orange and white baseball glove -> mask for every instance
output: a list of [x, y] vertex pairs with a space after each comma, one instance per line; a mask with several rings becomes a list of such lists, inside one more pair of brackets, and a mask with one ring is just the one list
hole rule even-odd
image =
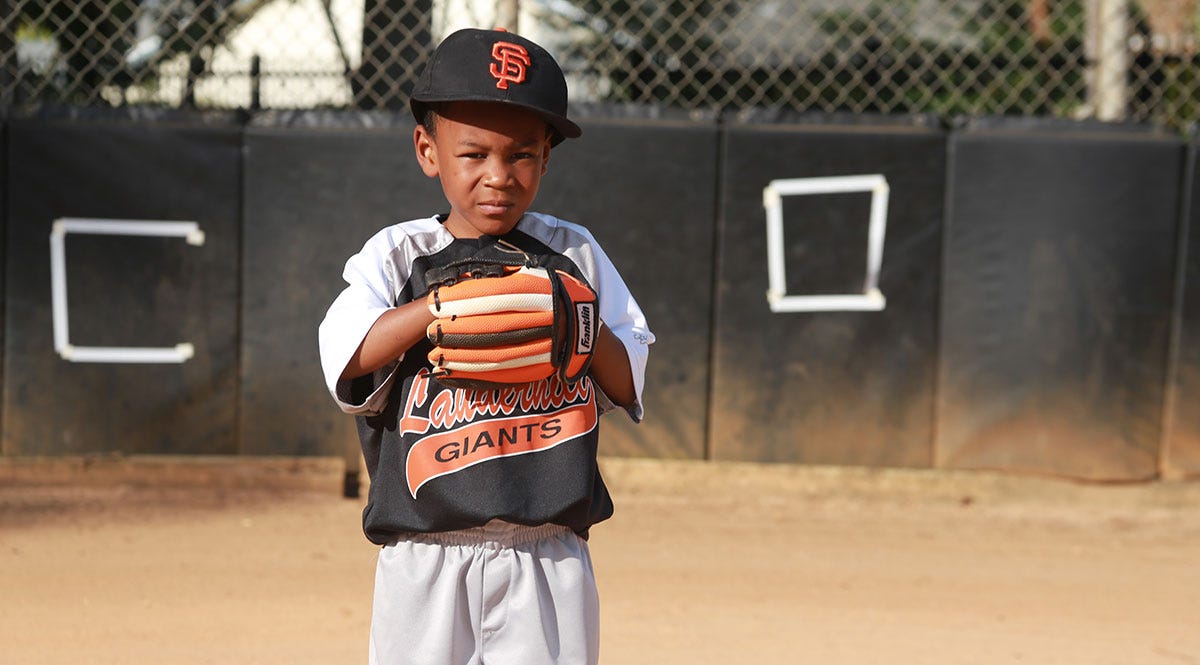
[[600, 324], [596, 293], [587, 283], [565, 272], [541, 267], [503, 265], [481, 266], [473, 264], [433, 287], [426, 297], [430, 312], [438, 318], [427, 327], [427, 337], [435, 347], [428, 354], [435, 378], [442, 384], [458, 387], [486, 389], [531, 382], [555, 376], [569, 384], [581, 379], [589, 368]]

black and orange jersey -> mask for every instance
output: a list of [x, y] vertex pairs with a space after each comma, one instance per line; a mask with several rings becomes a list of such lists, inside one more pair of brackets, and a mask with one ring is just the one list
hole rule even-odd
[[391, 364], [369, 375], [345, 381], [338, 378], [375, 321], [388, 309], [425, 296], [425, 272], [474, 256], [486, 244], [502, 241], [536, 257], [539, 265], [567, 272], [587, 282], [597, 293], [601, 321], [624, 343], [630, 362], [638, 399], [627, 411], [635, 421], [642, 419], [641, 397], [648, 346], [654, 341], [641, 310], [608, 257], [585, 227], [542, 214], [528, 212], [504, 238], [459, 239], [452, 236], [437, 217], [408, 221], [383, 229], [347, 262], [343, 276], [348, 285], [331, 305], [319, 330], [321, 360], [327, 386], [340, 409], [357, 417], [359, 437], [371, 483], [363, 530], [372, 542], [384, 544], [407, 532], [439, 532], [481, 526], [494, 518], [525, 525], [562, 524], [585, 536], [590, 526], [612, 515], [613, 505], [596, 463], [600, 415], [614, 406], [588, 377], [568, 386], [555, 378], [487, 391], [445, 387], [430, 376], [429, 343], [423, 340]]

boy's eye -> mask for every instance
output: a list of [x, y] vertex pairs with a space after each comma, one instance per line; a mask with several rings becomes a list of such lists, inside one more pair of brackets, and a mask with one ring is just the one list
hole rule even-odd
[[513, 161], [531, 159], [535, 156], [531, 153], [525, 152], [515, 153], [512, 157]]

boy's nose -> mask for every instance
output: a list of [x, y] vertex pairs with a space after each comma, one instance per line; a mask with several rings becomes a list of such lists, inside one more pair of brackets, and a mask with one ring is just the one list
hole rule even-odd
[[485, 174], [485, 184], [494, 188], [502, 188], [508, 186], [512, 178], [512, 174], [509, 165], [500, 160], [489, 160], [488, 167]]

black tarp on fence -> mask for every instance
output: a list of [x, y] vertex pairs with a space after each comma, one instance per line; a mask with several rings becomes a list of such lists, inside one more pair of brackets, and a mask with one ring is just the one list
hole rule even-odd
[[317, 344], [317, 327], [334, 298], [347, 285], [342, 279], [343, 263], [380, 229], [406, 219], [433, 214], [442, 208], [440, 190], [414, 164], [411, 136], [414, 122], [399, 115], [365, 113], [339, 114], [310, 113], [269, 114], [256, 119], [246, 128], [241, 297], [242, 361], [239, 419], [243, 451], [261, 454], [346, 454], [357, 460], [358, 444], [353, 419], [338, 410], [324, 387]]
[[994, 121], [976, 123], [950, 136], [950, 208], [943, 275], [942, 336], [936, 464], [944, 467], [1025, 470], [1104, 480], [1149, 478], [1157, 475], [1172, 304], [1183, 148], [1175, 137], [1140, 130], [1100, 129]]
[[[922, 119], [861, 119], [854, 127], [817, 120], [801, 124], [769, 124], [750, 120], [726, 126], [724, 141], [712, 401], [711, 455], [716, 459], [891, 466], [928, 466], [931, 456], [939, 272], [944, 176], [945, 134]], [[883, 311], [773, 311], [768, 305], [768, 239], [764, 208], [764, 187], [776, 180], [846, 177], [883, 176], [890, 191], [878, 286], [887, 302]], [[787, 295], [862, 295], [867, 267], [870, 190], [783, 197], [783, 250]]]
[[1172, 355], [1166, 424], [1168, 434], [1164, 440], [1163, 473], [1171, 477], [1191, 477], [1200, 475], [1200, 409], [1195, 407], [1200, 398], [1200, 167], [1200, 142], [1189, 143], [1182, 182], [1185, 205], [1182, 210], [1177, 255], [1180, 262], [1176, 272], [1178, 290], [1175, 301], [1175, 342]]
[[[120, 452], [236, 454], [238, 260], [240, 217], [241, 128], [236, 119], [226, 115], [94, 113], [85, 116], [12, 120], [9, 126], [8, 164], [21, 166], [8, 170], [8, 213], [5, 248], [4, 452], [9, 455]], [[204, 235], [202, 245], [190, 244], [180, 237], [109, 235], [90, 232], [63, 232], [67, 331], [70, 347], [169, 347], [189, 343], [195, 353], [184, 362], [143, 363], [72, 361], [57, 353], [52, 310], [50, 239], [57, 219], [97, 220], [106, 225], [122, 220], [194, 222]]]
[[[646, 380], [646, 421], [636, 427], [619, 414], [606, 418], [602, 452], [635, 456], [883, 466], [990, 468], [1117, 480], [1200, 474], [1200, 420], [1190, 406], [1200, 385], [1200, 216], [1196, 145], [1154, 130], [1056, 122], [978, 120], [949, 130], [926, 118], [674, 116], [634, 109], [589, 110], [580, 117], [585, 136], [555, 149], [535, 207], [591, 228], [639, 299], [657, 336]], [[444, 210], [440, 189], [414, 163], [408, 114], [316, 112], [238, 116], [126, 109], [9, 119], [1, 128], [0, 199], [4, 201], [3, 453], [7, 455], [117, 453], [340, 455], [357, 464], [353, 420], [337, 411], [322, 385], [315, 329], [338, 290], [343, 263], [375, 232], [392, 223]], [[194, 353], [182, 363], [74, 362], [55, 345], [50, 240], [61, 219], [191, 221], [204, 233], [202, 245], [181, 238], [61, 232], [71, 347], [190, 346]], [[767, 296], [864, 295], [876, 285], [887, 306], [869, 311], [774, 311]], [[783, 181], [865, 177], [887, 186], [763, 197]], [[878, 274], [871, 277], [873, 204], [886, 190], [888, 201]], [[767, 206], [778, 213], [780, 235], [769, 243]], [[769, 252], [777, 250], [783, 270], [773, 274]]]
[[608, 454], [669, 458], [704, 458], [708, 391], [715, 221], [718, 133], [715, 118], [651, 118], [630, 109], [621, 117], [589, 117], [580, 121], [585, 134], [554, 149], [535, 207], [588, 227], [617, 267], [643, 309], [657, 339], [647, 371], [645, 401], [646, 420], [636, 426], [625, 416], [605, 418], [602, 429], [601, 449]]

